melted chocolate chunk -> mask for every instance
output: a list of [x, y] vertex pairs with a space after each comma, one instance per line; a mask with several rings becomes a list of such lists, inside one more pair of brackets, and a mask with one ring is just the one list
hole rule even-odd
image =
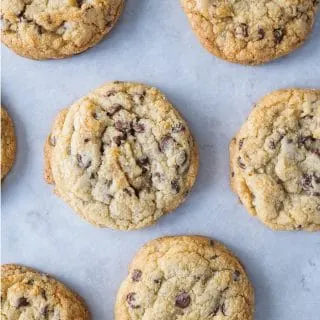
[[246, 166], [241, 157], [238, 157], [237, 161], [238, 165], [241, 169], [245, 169], [246, 167]]
[[136, 304], [136, 293], [134, 292], [132, 292], [127, 295], [126, 300], [128, 304], [131, 307], [129, 308], [135, 309], [140, 308], [140, 306]]
[[167, 135], [163, 137], [160, 142], [160, 151], [164, 152], [167, 149], [169, 145], [173, 140], [173, 138], [169, 135]]
[[188, 307], [190, 305], [191, 299], [189, 294], [185, 292], [182, 292], [176, 296], [175, 303], [176, 306], [183, 309]]
[[276, 44], [280, 44], [282, 41], [284, 37], [285, 33], [283, 29], [279, 28], [277, 30], [276, 28], [273, 32]]
[[138, 133], [142, 133], [145, 131], [145, 127], [144, 124], [136, 122], [136, 124], [135, 122], [132, 126], [132, 130], [133, 128], [134, 132]]
[[244, 37], [248, 37], [249, 33], [248, 35], [248, 25], [244, 23], [240, 23], [236, 28], [235, 35], [236, 33], [236, 36]]
[[240, 275], [241, 275], [240, 271], [236, 270], [235, 270], [233, 274], [233, 281], [238, 281], [240, 279]]
[[79, 167], [85, 169], [89, 168], [91, 166], [92, 162], [90, 159], [86, 158], [79, 154], [77, 154], [76, 159], [77, 157], [77, 162]]
[[263, 28], [259, 27], [258, 30], [258, 40], [263, 40], [265, 37], [265, 30]]
[[172, 131], [175, 133], [178, 133], [186, 131], [185, 130], [185, 125], [184, 127], [183, 122], [182, 124], [181, 122], [176, 124], [172, 127]]
[[123, 108], [122, 105], [118, 104], [115, 104], [111, 106], [107, 112], [108, 117], [109, 116], [113, 116], [115, 114]]
[[178, 180], [172, 180], [171, 182], [171, 186], [173, 190], [177, 193], [179, 193], [181, 189], [180, 185], [179, 184]]
[[29, 303], [25, 297], [21, 297], [17, 300], [16, 307], [17, 308], [24, 307], [29, 305]]
[[132, 276], [132, 280], [135, 282], [139, 282], [141, 279], [142, 275], [142, 271], [138, 269], [134, 269], [136, 270], [133, 270]]

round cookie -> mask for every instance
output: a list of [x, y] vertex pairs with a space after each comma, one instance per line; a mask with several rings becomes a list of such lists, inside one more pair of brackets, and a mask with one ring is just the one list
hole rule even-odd
[[176, 237], [166, 237], [154, 240], [146, 244], [137, 254], [130, 265], [128, 276], [122, 284], [117, 295], [115, 310], [115, 320], [157, 320], [170, 319], [203, 320], [217, 319], [234, 320], [253, 320], [254, 306], [254, 292], [243, 266], [233, 254], [220, 243], [201, 236], [178, 236]]
[[268, 95], [259, 102], [253, 110], [248, 119], [230, 145], [231, 183], [233, 189], [249, 212], [271, 228], [277, 230], [300, 230], [315, 231], [320, 230], [320, 90], [294, 89], [275, 91]]
[[70, 0], [60, 1], [56, 0], [52, 1], [40, 0], [3, 0], [1, 7], [1, 15], [3, 20], [2, 37], [2, 42], [18, 54], [33, 59], [55, 59], [62, 58], [83, 52], [96, 44], [112, 29], [120, 15], [124, 4], [124, 0]]
[[57, 319], [62, 320], [87, 320], [90, 318], [89, 313], [81, 298], [61, 283], [46, 274], [40, 273], [26, 267], [12, 264], [1, 265], [1, 319], [8, 319], [12, 320], [21, 319], [30, 320], [34, 319], [41, 320]]
[[56, 119], [45, 146], [45, 177], [47, 182], [55, 184], [56, 193], [60, 196], [78, 213], [89, 222], [97, 226], [125, 230], [137, 229], [153, 224], [163, 215], [175, 209], [186, 197], [195, 181], [198, 167], [198, 150], [187, 124], [159, 90], [142, 84], [121, 82], [113, 82], [100, 87], [61, 112]]
[[13, 123], [6, 110], [1, 107], [1, 179], [3, 179], [7, 174], [12, 167], [14, 163], [16, 152], [16, 141]]
[[189, 19], [193, 29], [199, 38], [203, 46], [213, 54], [221, 58], [232, 62], [251, 65], [264, 63], [290, 53], [303, 44], [311, 32], [314, 24], [318, 3], [318, 1], [312, 0], [289, 0], [285, 1], [265, 0], [241, 0], [237, 1], [231, 0], [181, 0], [182, 5]]

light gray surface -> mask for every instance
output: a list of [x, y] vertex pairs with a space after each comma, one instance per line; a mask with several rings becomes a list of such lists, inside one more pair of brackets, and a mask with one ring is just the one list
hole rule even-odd
[[[320, 310], [320, 233], [288, 232], [273, 232], [248, 215], [230, 190], [228, 179], [228, 143], [250, 112], [253, 103], [272, 90], [285, 87], [320, 87], [320, 18], [312, 36], [305, 46], [289, 56], [261, 67], [246, 67], [227, 63], [212, 56], [201, 47], [193, 34], [177, 0], [128, 0], [125, 12], [109, 38], [84, 54], [66, 60], [38, 62], [19, 57], [6, 48], [2, 48], [2, 102], [8, 109], [15, 122], [18, 139], [17, 160], [13, 170], [2, 185], [2, 263], [14, 262], [34, 267], [52, 274], [79, 292], [88, 302], [94, 320], [113, 319], [113, 307], [118, 287], [126, 275], [127, 266], [137, 250], [147, 241], [163, 235], [186, 234], [200, 234], [217, 238], [229, 246], [243, 260], [256, 291], [256, 320], [319, 320]], [[131, 80], [144, 82], [156, 86], [164, 92], [188, 121], [200, 146], [201, 163], [197, 183], [186, 203], [173, 213], [163, 218], [154, 227], [127, 233], [95, 228], [74, 214], [71, 209], [52, 193], [53, 188], [45, 184], [42, 177], [43, 159], [43, 143], [56, 113], [91, 90], [109, 80]]]

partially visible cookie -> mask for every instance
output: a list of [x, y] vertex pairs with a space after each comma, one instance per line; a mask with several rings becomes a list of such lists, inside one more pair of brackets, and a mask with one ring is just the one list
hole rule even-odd
[[3, 179], [7, 174], [12, 167], [14, 163], [16, 152], [16, 140], [13, 123], [10, 117], [5, 109], [1, 106], [1, 179]]
[[16, 320], [20, 319], [29, 320], [86, 320], [90, 319], [89, 313], [81, 298], [61, 283], [57, 281], [50, 276], [20, 265], [9, 264], [1, 266], [1, 319]]
[[178, 236], [176, 237], [166, 237], [154, 240], [146, 244], [137, 254], [130, 265], [128, 276], [122, 284], [117, 295], [115, 310], [115, 320], [159, 320], [170, 319], [203, 320], [217, 319], [232, 320], [252, 320], [254, 312], [254, 292], [244, 268], [237, 258], [219, 242], [200, 236]]
[[54, 183], [56, 193], [61, 197], [78, 213], [89, 222], [100, 227], [107, 227], [124, 230], [138, 229], [155, 223], [160, 217], [176, 208], [183, 202], [195, 181], [198, 167], [198, 149], [186, 122], [159, 90], [142, 84], [121, 82], [111, 82], [95, 90], [58, 114], [45, 145], [45, 178], [48, 183]]
[[261, 64], [288, 54], [303, 44], [311, 32], [314, 24], [317, 9], [318, 5], [318, 1], [312, 0], [288, 0], [284, 1], [256, 0], [241, 0], [237, 1], [231, 0], [181, 0], [182, 5], [189, 19], [193, 29], [199, 38], [204, 47], [213, 54], [221, 58], [232, 62], [244, 64]]
[[2, 42], [18, 54], [29, 58], [38, 59], [62, 58], [80, 53], [95, 45], [112, 29], [120, 15], [124, 4], [124, 0], [73, 0], [57, 1], [35, 0], [3, 0], [1, 6], [1, 15], [3, 20], [2, 37]]
[[253, 110], [248, 119], [230, 145], [231, 183], [233, 189], [249, 212], [271, 228], [277, 230], [300, 230], [315, 231], [320, 230], [320, 90], [294, 89], [274, 91], [262, 99]]

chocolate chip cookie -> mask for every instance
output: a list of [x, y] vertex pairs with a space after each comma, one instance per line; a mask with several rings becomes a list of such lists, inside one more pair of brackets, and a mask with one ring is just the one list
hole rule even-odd
[[303, 44], [311, 32], [314, 24], [318, 4], [318, 0], [289, 0], [285, 1], [265, 0], [241, 0], [237, 1], [231, 0], [181, 0], [182, 5], [189, 19], [193, 29], [199, 38], [204, 47], [213, 54], [221, 58], [232, 62], [244, 64], [261, 64], [288, 54]]
[[122, 284], [117, 295], [115, 310], [115, 320], [128, 320], [133, 319], [156, 320], [171, 319], [206, 320], [215, 319], [236, 320], [253, 320], [254, 306], [254, 292], [243, 266], [233, 254], [220, 243], [201, 236], [178, 236], [176, 237], [166, 237], [151, 241], [138, 252], [130, 266], [128, 276]]
[[1, 14], [3, 22], [2, 35], [2, 42], [18, 54], [29, 58], [38, 59], [62, 58], [83, 52], [96, 44], [112, 29], [120, 15], [124, 4], [124, 0], [66, 0], [62, 1], [30, 0], [3, 0], [1, 6]]
[[9, 264], [1, 266], [1, 319], [16, 320], [20, 319], [31, 320], [35, 319], [40, 320], [87, 320], [90, 318], [89, 313], [81, 298], [61, 283], [57, 281], [50, 276], [20, 265]]
[[16, 152], [16, 140], [13, 123], [10, 117], [5, 109], [1, 106], [1, 179], [3, 179], [7, 174], [12, 167], [14, 163]]
[[142, 84], [121, 82], [113, 82], [100, 87], [61, 112], [56, 119], [45, 146], [45, 177], [48, 183], [54, 183], [56, 192], [60, 196], [81, 216], [94, 225], [124, 230], [137, 229], [153, 224], [163, 215], [175, 209], [185, 198], [195, 181], [198, 167], [198, 150], [191, 133], [186, 123], [161, 92], [154, 88]]
[[233, 189], [249, 212], [271, 228], [277, 230], [302, 230], [315, 231], [320, 230], [320, 90], [289, 89], [274, 92], [268, 95], [259, 102], [250, 115], [248, 119], [230, 145], [231, 183]]

